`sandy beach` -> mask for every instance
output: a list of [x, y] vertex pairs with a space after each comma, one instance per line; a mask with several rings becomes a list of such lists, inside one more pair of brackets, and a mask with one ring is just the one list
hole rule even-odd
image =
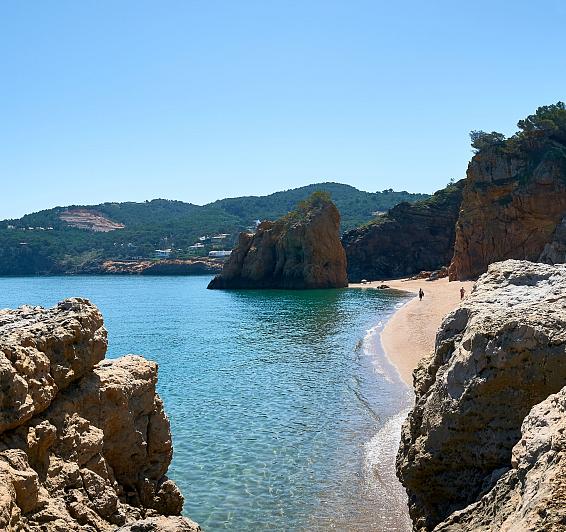
[[[436, 333], [444, 317], [460, 304], [460, 289], [462, 285], [469, 295], [474, 282], [449, 282], [446, 277], [435, 281], [417, 280], [391, 280], [383, 282], [391, 288], [414, 293], [415, 297], [399, 309], [386, 324], [381, 335], [381, 341], [386, 354], [391, 361], [397, 368], [402, 379], [407, 385], [412, 386], [412, 372], [422, 357], [433, 352]], [[379, 286], [382, 282], [374, 282], [366, 284], [350, 284], [350, 287], [371, 289]], [[421, 302], [416, 296], [421, 287], [426, 295]]]

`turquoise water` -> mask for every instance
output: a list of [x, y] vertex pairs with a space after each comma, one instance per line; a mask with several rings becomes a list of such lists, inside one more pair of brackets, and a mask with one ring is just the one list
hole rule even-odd
[[401, 418], [411, 399], [407, 390], [379, 351], [379, 326], [404, 299], [400, 294], [371, 290], [275, 291], [206, 291], [209, 277], [46, 277], [0, 279], [0, 309], [25, 304], [51, 306], [67, 296], [89, 297], [102, 310], [109, 335], [109, 358], [133, 352], [159, 362], [159, 390], [172, 423], [175, 453], [170, 475], [179, 485], [186, 497], [185, 512], [207, 530], [409, 530], [403, 493], [394, 477], [393, 464]]

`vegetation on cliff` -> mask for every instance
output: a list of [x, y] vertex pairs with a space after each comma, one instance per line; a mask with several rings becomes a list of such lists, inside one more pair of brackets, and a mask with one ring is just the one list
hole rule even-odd
[[[342, 228], [350, 228], [370, 220], [376, 211], [386, 210], [401, 201], [415, 201], [427, 196], [389, 190], [373, 193], [360, 191], [351, 186], [334, 183], [322, 183], [260, 197], [246, 197], [226, 199], [202, 206], [177, 201], [155, 200], [142, 203], [107, 203], [86, 207], [60, 207], [27, 215], [19, 219], [0, 222], [0, 275], [78, 272], [90, 271], [105, 260], [144, 259], [151, 258], [156, 250], [174, 248], [174, 258], [187, 258], [192, 253], [189, 249], [202, 235], [229, 234], [221, 244], [225, 248], [231, 249], [239, 232], [254, 224], [255, 220], [275, 219], [285, 214], [300, 201], [305, 199], [315, 190], [323, 190], [331, 194], [342, 213]], [[60, 217], [67, 211], [79, 210], [97, 213], [115, 224], [123, 224], [124, 228], [103, 232], [96, 232], [71, 226]]]
[[241, 233], [238, 244], [225, 264], [222, 273], [212, 280], [208, 288], [283, 288], [294, 289], [317, 288], [337, 288], [347, 286], [346, 259], [339, 235], [340, 219], [339, 211], [330, 199], [330, 195], [323, 191], [318, 191], [302, 202], [293, 210], [275, 222], [266, 221], [261, 223], [254, 234]]

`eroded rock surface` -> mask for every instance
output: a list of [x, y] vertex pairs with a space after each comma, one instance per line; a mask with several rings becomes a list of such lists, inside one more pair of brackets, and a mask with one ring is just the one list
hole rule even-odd
[[[416, 530], [430, 530], [456, 512], [475, 502], [492, 488], [501, 477], [500, 483], [510, 476], [503, 476], [512, 468], [512, 451], [515, 447], [517, 465], [522, 460], [515, 446], [521, 440], [521, 424], [533, 406], [543, 401], [551, 394], [559, 392], [566, 382], [566, 266], [553, 266], [510, 260], [491, 265], [487, 273], [480, 278], [471, 294], [460, 307], [446, 318], [437, 335], [435, 353], [431, 358], [422, 362], [415, 372], [416, 403], [403, 428], [401, 444], [397, 462], [398, 474], [408, 493], [410, 511]], [[492, 517], [498, 513], [499, 501], [495, 499], [490, 510]], [[561, 454], [556, 471], [565, 466]]]
[[103, 360], [107, 343], [102, 317], [96, 308], [86, 300], [70, 299], [51, 309], [24, 307], [17, 310], [0, 312], [0, 356], [2, 389], [0, 415], [0, 529], [10, 531], [66, 532], [71, 531], [108, 531], [148, 520], [154, 527], [146, 530], [199, 530], [195, 524], [181, 516], [183, 497], [173, 482], [165, 476], [173, 454], [169, 423], [155, 389], [157, 378], [157, 365], [138, 356], [128, 356], [115, 360]]
[[447, 520], [436, 527], [435, 531], [450, 532], [503, 532], [526, 531], [563, 532], [566, 528], [566, 388], [562, 388], [558, 393], [550, 396], [543, 402], [533, 407], [522, 424], [521, 439], [512, 450], [511, 469], [500, 478], [492, 489], [477, 502], [451, 515]]
[[265, 221], [260, 224], [255, 234], [241, 233], [237, 246], [225, 264], [222, 273], [214, 278], [207, 288], [213, 289], [248, 288], [275, 288], [296, 289], [319, 288], [338, 288], [347, 286], [346, 257], [339, 237], [340, 215], [334, 204], [327, 197], [315, 195], [286, 216], [274, 222]]

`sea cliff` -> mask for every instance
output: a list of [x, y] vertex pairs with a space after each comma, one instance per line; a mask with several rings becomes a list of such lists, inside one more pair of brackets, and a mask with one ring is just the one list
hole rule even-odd
[[198, 531], [198, 525], [180, 516], [183, 506], [183, 498], [177, 487], [166, 475], [173, 453], [169, 423], [156, 389], [157, 365], [138, 356], [129, 355], [115, 360], [105, 360], [107, 337], [101, 314], [94, 305], [83, 299], [68, 299], [49, 309], [30, 307], [0, 311], [0, 369], [1, 373], [0, 428], [0, 529], [10, 531], [64, 532], [72, 531]]
[[435, 193], [431, 198], [411, 204], [405, 202], [394, 207], [373, 222], [345, 233], [342, 240], [346, 252], [348, 265], [348, 277], [351, 282], [358, 282], [362, 279], [374, 280], [404, 277], [416, 274], [424, 270], [429, 271], [448, 266], [453, 255], [455, 236], [455, 225], [458, 218], [464, 185], [463, 179]]
[[472, 134], [473, 146], [477, 152], [469, 164], [463, 193], [462, 208], [456, 227], [454, 254], [450, 268], [450, 280], [474, 279], [487, 270], [489, 264], [506, 259], [516, 259], [554, 263], [563, 261], [565, 257], [564, 228], [560, 225], [566, 214], [566, 108], [562, 102], [554, 105], [541, 107], [533, 114], [518, 123], [519, 131], [507, 140], [499, 133], [476, 132]]
[[337, 208], [324, 193], [315, 193], [295, 210], [275, 222], [265, 221], [260, 224], [254, 234], [241, 233], [238, 244], [225, 264], [222, 272], [211, 281], [208, 288], [213, 289], [254, 288], [273, 288], [296, 289], [321, 288], [339, 288], [347, 286], [346, 257], [339, 237], [340, 215]]
[[404, 425], [397, 463], [398, 474], [409, 495], [409, 507], [415, 530], [485, 531], [516, 530], [553, 531], [564, 530], [566, 520], [566, 462], [564, 402], [566, 378], [566, 265], [552, 266], [524, 261], [509, 260], [491, 265], [459, 308], [447, 316], [437, 334], [434, 354], [421, 362], [414, 373], [415, 405]]

